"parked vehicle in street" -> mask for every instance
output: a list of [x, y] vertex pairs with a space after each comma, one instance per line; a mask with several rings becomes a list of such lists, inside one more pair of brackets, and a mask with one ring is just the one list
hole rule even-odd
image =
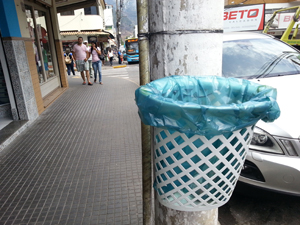
[[223, 63], [222, 74], [226, 77], [233, 77], [245, 79], [250, 79], [251, 81], [277, 88], [277, 99], [281, 112], [280, 117], [272, 123], [258, 122], [254, 130], [254, 134], [250, 145], [249, 150], [239, 181], [259, 187], [275, 191], [296, 195], [300, 195], [300, 121], [299, 123], [300, 108], [298, 105], [298, 100], [300, 92], [300, 52], [293, 47], [269, 35], [259, 33], [239, 32], [234, 33], [225, 33], [223, 45]]

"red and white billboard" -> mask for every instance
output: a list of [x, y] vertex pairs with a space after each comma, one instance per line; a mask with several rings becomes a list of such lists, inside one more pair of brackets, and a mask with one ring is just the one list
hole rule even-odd
[[[293, 17], [295, 13], [278, 13], [278, 28], [287, 28], [292, 20], [293, 20]], [[295, 25], [299, 23], [295, 23], [294, 27], [297, 26]]]
[[263, 30], [264, 28], [264, 13], [265, 7], [264, 3], [259, 5], [250, 5], [241, 7], [227, 8], [224, 9], [224, 27], [223, 25], [224, 32], [238, 31]]

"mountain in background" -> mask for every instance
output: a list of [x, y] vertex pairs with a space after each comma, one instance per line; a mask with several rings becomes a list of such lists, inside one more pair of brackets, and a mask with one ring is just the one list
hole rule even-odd
[[[123, 41], [129, 36], [135, 35], [134, 34], [134, 28], [136, 24], [137, 26], [137, 15], [136, 0], [123, 0], [123, 4], [121, 18], [121, 24], [120, 28], [121, 32], [121, 37]], [[121, 1], [119, 0], [105, 0], [106, 4], [111, 5], [113, 5], [114, 23], [115, 28], [116, 26], [116, 1]]]

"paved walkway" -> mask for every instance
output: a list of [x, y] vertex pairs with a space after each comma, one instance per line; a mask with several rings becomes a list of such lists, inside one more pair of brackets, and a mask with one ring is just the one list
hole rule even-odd
[[[70, 88], [57, 100], [25, 131], [12, 142], [0, 155], [0, 225], [14, 224], [58, 225], [123, 224], [142, 224], [141, 161], [140, 122], [134, 100], [134, 92], [137, 87], [135, 83], [122, 78], [127, 72], [126, 68], [118, 69], [111, 69], [105, 68], [103, 72], [103, 81], [104, 85], [96, 84], [92, 86], [83, 85], [80, 76], [69, 76], [69, 82]], [[117, 76], [117, 70], [121, 76]]]

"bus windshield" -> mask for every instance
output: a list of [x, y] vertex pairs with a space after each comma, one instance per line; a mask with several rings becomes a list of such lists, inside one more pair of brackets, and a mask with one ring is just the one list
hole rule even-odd
[[139, 52], [138, 49], [138, 40], [136, 39], [134, 40], [126, 40], [126, 53], [129, 54], [137, 54]]

